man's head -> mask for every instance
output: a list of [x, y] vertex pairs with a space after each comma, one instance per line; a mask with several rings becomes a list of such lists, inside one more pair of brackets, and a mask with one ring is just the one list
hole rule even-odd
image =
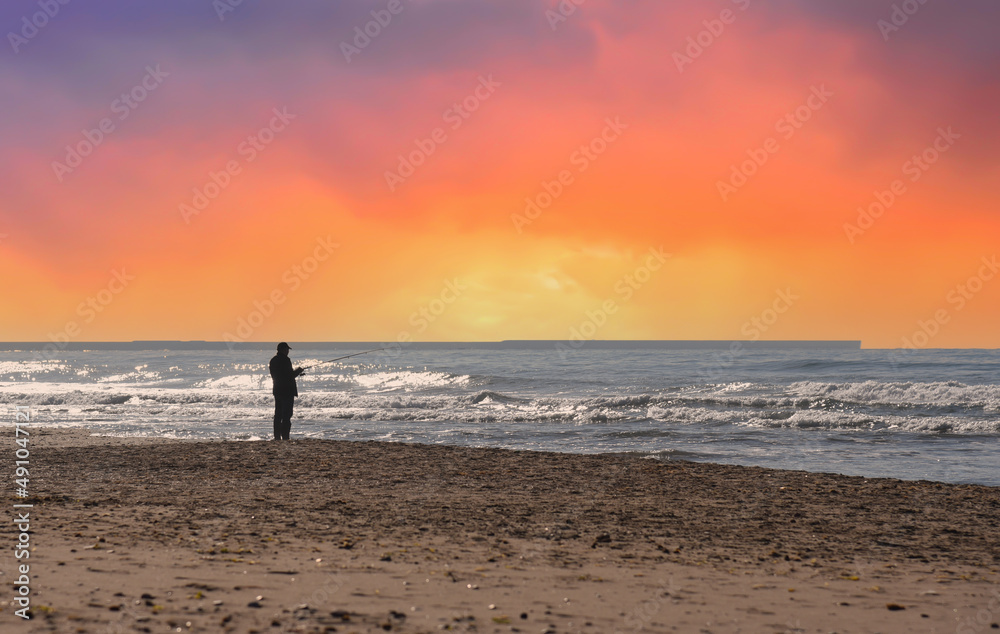
[[287, 355], [291, 348], [286, 342], [282, 342], [277, 345], [277, 350], [279, 354]]

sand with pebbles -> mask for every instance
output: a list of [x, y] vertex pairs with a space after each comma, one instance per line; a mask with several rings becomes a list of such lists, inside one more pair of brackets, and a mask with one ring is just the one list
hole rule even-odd
[[988, 632], [999, 622], [1000, 489], [657, 460], [628, 455], [575, 455], [416, 445], [305, 440], [286, 442], [208, 442], [98, 438], [82, 430], [36, 430], [32, 439], [31, 621], [24, 621], [13, 614], [14, 556], [8, 549], [2, 567], [8, 598], [0, 597], [3, 632], [358, 632], [381, 631], [420, 632]]

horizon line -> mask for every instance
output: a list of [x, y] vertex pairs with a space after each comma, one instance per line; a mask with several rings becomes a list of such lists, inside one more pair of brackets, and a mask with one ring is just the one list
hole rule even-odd
[[[288, 340], [294, 349], [354, 349], [371, 347], [385, 349], [460, 349], [464, 347], [499, 350], [582, 349], [612, 349], [709, 350], [754, 348], [787, 349], [886, 350], [902, 350], [910, 352], [929, 350], [1000, 350], [996, 347], [910, 348], [906, 347], [864, 348], [861, 340], [835, 339], [728, 340], [722, 339], [505, 339], [501, 340], [486, 340], [412, 341], [403, 343], [388, 341], [304, 341]], [[68, 342], [48, 341], [12, 341], [0, 342], [0, 351], [31, 351], [42, 350], [51, 353], [97, 349], [112, 350], [205, 350], [222, 349], [251, 351], [270, 349], [277, 341], [255, 341], [231, 342], [218, 340], [140, 339], [136, 340], [117, 340]]]

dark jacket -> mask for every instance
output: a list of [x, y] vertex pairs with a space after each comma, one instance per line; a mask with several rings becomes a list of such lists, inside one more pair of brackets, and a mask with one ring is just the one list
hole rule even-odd
[[295, 378], [297, 374], [293, 368], [290, 358], [286, 355], [277, 354], [271, 359], [269, 365], [270, 374], [273, 381], [273, 395], [277, 397], [294, 397], [298, 396], [297, 386]]

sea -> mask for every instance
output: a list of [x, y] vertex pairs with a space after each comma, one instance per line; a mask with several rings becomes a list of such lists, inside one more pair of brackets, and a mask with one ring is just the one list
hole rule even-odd
[[[690, 349], [636, 345], [575, 344], [398, 346], [315, 367], [300, 378], [291, 437], [435, 444], [574, 453], [629, 453], [656, 460], [683, 460], [915, 480], [1000, 485], [1000, 350], [871, 350], [858, 347], [760, 347], [733, 345]], [[267, 365], [273, 349], [241, 349], [218, 345], [120, 349], [105, 345], [71, 350], [18, 349], [15, 343], [0, 347], [0, 402], [7, 413], [3, 426], [13, 425], [15, 406], [29, 406], [33, 423], [60, 428], [84, 427], [99, 435], [252, 441], [271, 438], [273, 403]], [[369, 344], [293, 344], [292, 363], [302, 367], [366, 349]]]

